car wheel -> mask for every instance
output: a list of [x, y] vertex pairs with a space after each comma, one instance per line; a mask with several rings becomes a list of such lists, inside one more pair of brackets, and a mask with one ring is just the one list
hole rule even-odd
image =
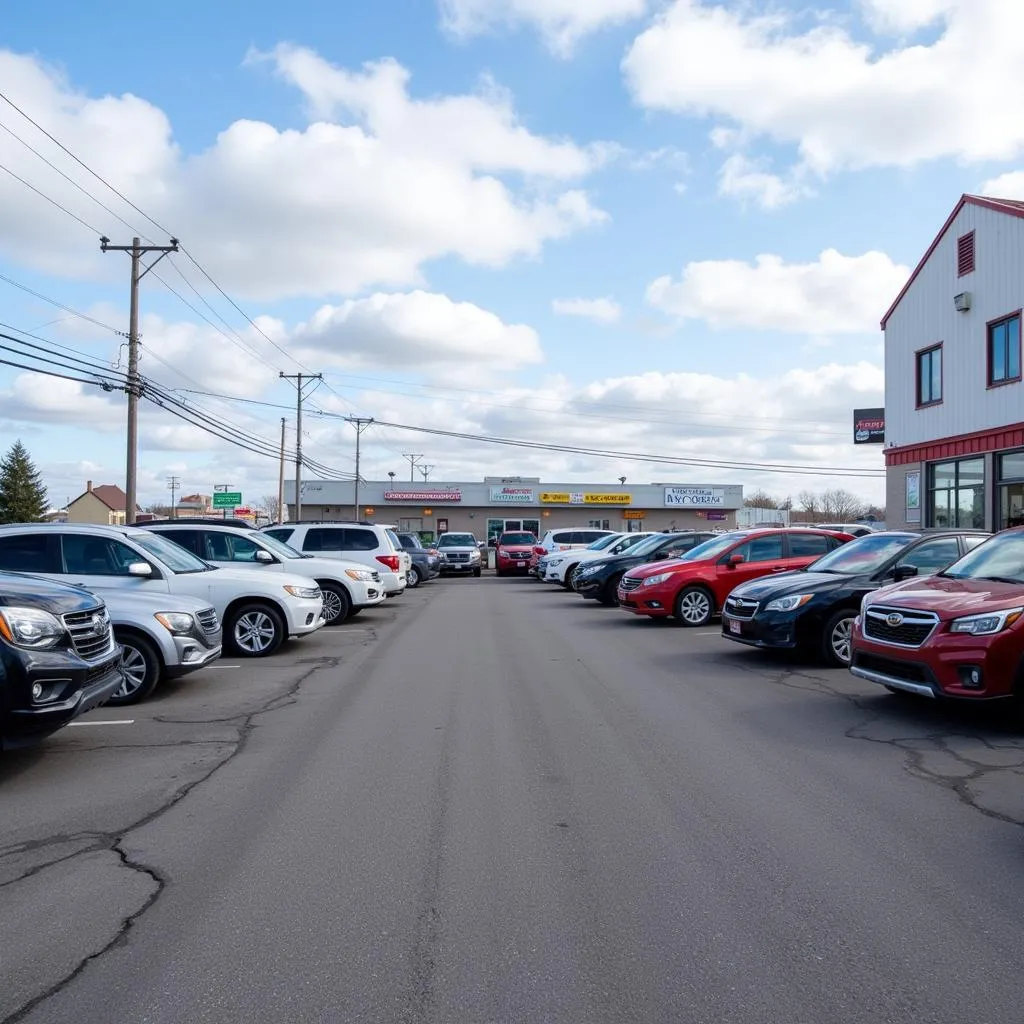
[[323, 598], [324, 616], [326, 625], [334, 625], [342, 623], [350, 616], [352, 602], [346, 589], [335, 584], [324, 582], [320, 582]]
[[608, 606], [614, 607], [618, 605], [617, 590], [624, 574], [620, 573], [610, 578], [605, 585], [599, 598], [599, 603]]
[[420, 585], [422, 578], [418, 569], [416, 566], [412, 566], [407, 573], [407, 586], [412, 589], [414, 589]]
[[473, 570], [473, 576], [478, 578], [481, 577], [482, 573], [482, 569], [481, 568], [477, 568]]
[[280, 647], [285, 638], [285, 627], [280, 614], [268, 604], [256, 604], [241, 605], [230, 613], [225, 634], [231, 650], [239, 656], [256, 658], [270, 656]]
[[698, 627], [705, 626], [711, 620], [714, 610], [714, 602], [708, 591], [701, 586], [691, 586], [684, 589], [678, 596], [675, 606], [675, 617], [686, 627]]
[[151, 695], [161, 678], [163, 666], [162, 659], [151, 642], [133, 633], [115, 631], [115, 639], [122, 649], [125, 678], [124, 682], [107, 703], [113, 706], [121, 706], [137, 703]]
[[852, 609], [844, 609], [832, 615], [826, 624], [822, 640], [822, 653], [825, 661], [835, 667], [844, 668], [850, 666], [851, 656], [851, 636], [853, 624], [856, 614]]
[[571, 565], [573, 566], [568, 567], [563, 577], [562, 585], [564, 589], [571, 590], [573, 589], [573, 583], [575, 574], [578, 569], [578, 564]]

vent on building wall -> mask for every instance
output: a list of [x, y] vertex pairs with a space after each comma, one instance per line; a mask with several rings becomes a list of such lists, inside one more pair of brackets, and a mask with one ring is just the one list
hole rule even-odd
[[971, 292], [963, 292], [954, 296], [954, 301], [955, 309], [960, 312], [965, 312], [971, 309]]
[[973, 231], [959, 237], [957, 241], [957, 260], [958, 278], [975, 271], [975, 232]]

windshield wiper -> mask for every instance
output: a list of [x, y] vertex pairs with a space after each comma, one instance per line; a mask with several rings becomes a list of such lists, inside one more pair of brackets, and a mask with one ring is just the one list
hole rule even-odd
[[1019, 585], [1024, 583], [1023, 579], [1004, 576], [980, 576], [974, 578], [989, 581], [1006, 583]]

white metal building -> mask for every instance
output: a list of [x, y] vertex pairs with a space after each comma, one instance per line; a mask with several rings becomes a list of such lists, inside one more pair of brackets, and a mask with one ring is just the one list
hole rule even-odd
[[887, 521], [890, 526], [954, 526], [999, 529], [1024, 524], [1024, 388], [1021, 371], [1021, 311], [1024, 306], [1024, 202], [963, 195], [882, 321], [885, 340], [885, 420], [887, 484]]

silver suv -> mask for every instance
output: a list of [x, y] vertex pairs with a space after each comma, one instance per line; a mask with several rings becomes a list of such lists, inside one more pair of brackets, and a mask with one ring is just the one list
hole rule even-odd
[[439, 555], [439, 567], [442, 575], [471, 573], [476, 577], [480, 577], [482, 570], [482, 556], [479, 542], [473, 534], [469, 533], [448, 532], [440, 535], [436, 545]]

